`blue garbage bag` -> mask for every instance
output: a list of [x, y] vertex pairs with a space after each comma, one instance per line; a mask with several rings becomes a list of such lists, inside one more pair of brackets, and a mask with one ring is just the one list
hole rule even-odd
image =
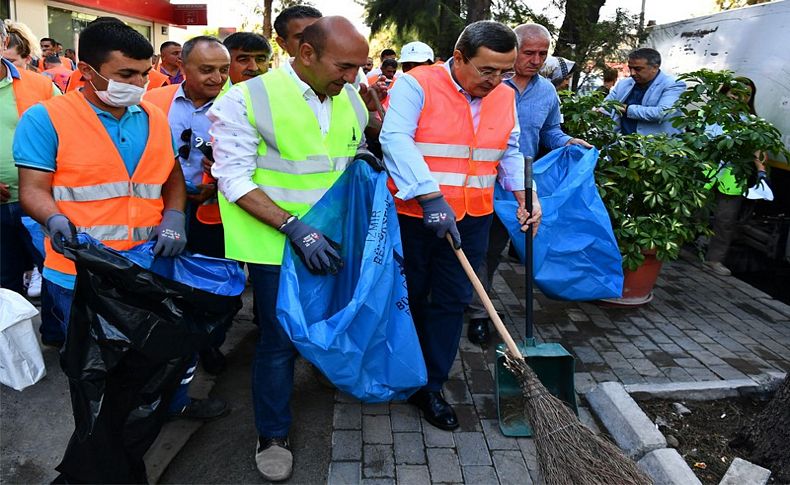
[[121, 251], [106, 247], [86, 233], [79, 233], [77, 237], [78, 243], [99, 246], [124, 257], [139, 266], [169, 280], [175, 281], [196, 289], [222, 296], [238, 296], [245, 290], [246, 276], [238, 262], [222, 258], [215, 258], [199, 254], [195, 254], [185, 251], [175, 257], [155, 257], [153, 253], [154, 241], [148, 241], [130, 249]]
[[299, 352], [341, 390], [365, 402], [380, 402], [405, 399], [427, 382], [427, 374], [417, 334], [409, 311], [406, 284], [403, 272], [400, 232], [393, 199], [386, 186], [387, 174], [374, 172], [366, 163], [356, 160], [326, 194], [301, 220], [307, 224], [314, 226], [340, 245], [344, 266], [336, 276], [312, 275], [288, 244], [284, 253], [277, 304], [277, 317]]
[[45, 252], [44, 241], [45, 237], [42, 225], [29, 216], [23, 216], [21, 220], [26, 229], [30, 233], [33, 245], [35, 249], [43, 259], [45, 256]]
[[[621, 297], [623, 281], [622, 260], [607, 211], [599, 194], [593, 176], [599, 153], [597, 149], [587, 149], [573, 145], [556, 149], [534, 163], [533, 172], [543, 213], [542, 222], [534, 242], [534, 280], [541, 291], [549, 297], [561, 300], [582, 301]], [[510, 233], [512, 242], [521, 260], [525, 259], [525, 240], [515, 215], [517, 204], [512, 195], [497, 186], [495, 211]]]

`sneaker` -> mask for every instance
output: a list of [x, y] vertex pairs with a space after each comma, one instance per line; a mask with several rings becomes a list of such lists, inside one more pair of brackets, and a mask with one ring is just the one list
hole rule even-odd
[[721, 262], [715, 261], [705, 261], [702, 266], [717, 275], [722, 276], [731, 276], [731, 271], [725, 266]]
[[187, 419], [205, 421], [210, 421], [225, 416], [230, 410], [225, 401], [218, 399], [209, 398], [205, 399], [196, 399], [192, 398], [189, 404], [184, 407], [180, 412], [168, 415], [170, 419]]
[[41, 274], [38, 270], [38, 268], [34, 268], [31, 273], [30, 280], [28, 287], [27, 292], [28, 297], [33, 298], [38, 298], [41, 296], [42, 278]]
[[255, 457], [257, 468], [265, 479], [271, 481], [282, 481], [287, 479], [291, 476], [293, 467], [293, 456], [288, 443], [288, 438], [267, 438], [259, 437], [259, 439]]

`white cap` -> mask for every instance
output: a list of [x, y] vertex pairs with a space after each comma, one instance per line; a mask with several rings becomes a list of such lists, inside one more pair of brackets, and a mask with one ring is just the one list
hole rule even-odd
[[404, 45], [401, 51], [401, 58], [397, 61], [401, 63], [409, 62], [422, 63], [430, 60], [432, 63], [434, 60], [434, 53], [430, 46], [424, 43], [417, 41]]

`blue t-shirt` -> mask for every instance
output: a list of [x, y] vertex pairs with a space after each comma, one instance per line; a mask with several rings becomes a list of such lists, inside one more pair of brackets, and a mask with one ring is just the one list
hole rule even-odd
[[[28, 109], [19, 120], [14, 136], [13, 147], [14, 160], [17, 167], [29, 168], [51, 172], [56, 171], [56, 160], [58, 148], [58, 137], [46, 108], [40, 103]], [[148, 141], [149, 129], [148, 114], [139, 106], [129, 107], [120, 119], [116, 119], [113, 115], [89, 103], [109, 135], [119, 153], [130, 176], [134, 173]], [[68, 289], [73, 289], [76, 277], [45, 267], [43, 276], [52, 282]], [[83, 140], [86, 153], [92, 150], [94, 146], [89, 140]]]

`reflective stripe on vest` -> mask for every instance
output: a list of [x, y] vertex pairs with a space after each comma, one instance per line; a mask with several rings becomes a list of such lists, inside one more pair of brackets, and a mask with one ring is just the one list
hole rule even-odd
[[[58, 208], [81, 232], [85, 232], [113, 249], [122, 250], [128, 249], [148, 239], [161, 220], [164, 203], [161, 196], [162, 186], [167, 180], [176, 162], [172, 146], [172, 139], [165, 115], [151, 104], [144, 101], [141, 106], [148, 115], [149, 133], [147, 142], [134, 173], [130, 176], [117, 148], [99, 119], [81, 92], [77, 91], [43, 102], [58, 137], [56, 167], [52, 180], [52, 195]], [[45, 266], [67, 274], [76, 274], [73, 262], [53, 251], [47, 238]], [[86, 156], [86, 145], [90, 145], [90, 156]]]
[[[420, 66], [408, 73], [417, 80], [424, 93], [424, 101], [414, 138], [415, 143], [445, 198], [460, 220], [468, 213], [473, 216], [489, 215], [493, 210], [493, 194], [497, 176], [497, 167], [506, 150], [508, 140], [515, 124], [515, 91], [501, 84], [482, 99], [478, 125], [476, 129], [469, 110], [469, 101], [460, 93], [443, 66]], [[416, 217], [422, 217], [422, 209], [415, 200], [404, 201], [396, 197], [398, 213]], [[394, 196], [399, 191], [391, 178], [387, 184]], [[447, 119], [455, 120], [450, 130], [447, 125]]]
[[[233, 87], [242, 91], [246, 104], [248, 122], [256, 128], [260, 137], [256, 155], [256, 167], [251, 180], [283, 210], [301, 217], [322, 197], [353, 159], [367, 123], [368, 112], [357, 92], [348, 84], [339, 95], [333, 97], [330, 125], [326, 135], [322, 134], [315, 116], [291, 76], [280, 68]], [[229, 202], [220, 193], [219, 202], [225, 234], [226, 257], [258, 264], [281, 264], [285, 237], [275, 229], [256, 219], [237, 205]]]

